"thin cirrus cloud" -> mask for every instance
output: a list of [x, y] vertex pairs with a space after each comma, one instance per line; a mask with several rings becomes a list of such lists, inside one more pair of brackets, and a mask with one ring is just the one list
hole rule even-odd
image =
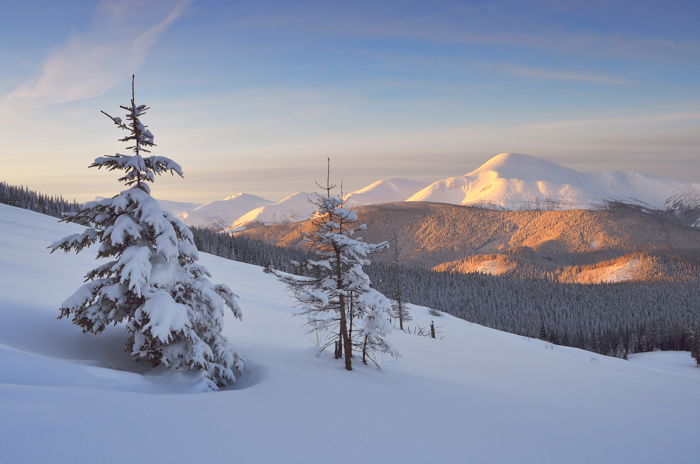
[[693, 121], [700, 120], [700, 112], [680, 112], [676, 113], [653, 114], [632, 116], [608, 117], [588, 119], [569, 120], [530, 124], [520, 126], [520, 130], [532, 130], [539, 129], [544, 130], [570, 128], [584, 127], [600, 125], [608, 126], [613, 125], [633, 124], [638, 125], [660, 123], [668, 123], [684, 121]]
[[[5, 106], [40, 107], [53, 104], [69, 102], [98, 96], [105, 93], [141, 67], [149, 51], [171, 24], [185, 11], [191, 0], [145, 2], [122, 0], [115, 2], [102, 2], [98, 7], [95, 19], [89, 30], [68, 40], [65, 44], [50, 53], [38, 76], [22, 84], [0, 101], [0, 110]], [[157, 18], [149, 17], [139, 20], [145, 7], [157, 14]]]
[[[282, 29], [312, 33], [379, 38], [387, 37], [439, 43], [502, 47], [513, 49], [542, 50], [559, 55], [622, 57], [641, 60], [659, 59], [665, 61], [700, 57], [700, 45], [682, 34], [670, 34], [651, 28], [615, 32], [615, 28], [594, 27], [584, 30], [543, 22], [531, 10], [558, 15], [562, 10], [570, 15], [569, 7], [593, 14], [596, 23], [615, 24], [605, 9], [584, 2], [576, 7], [563, 2], [545, 2], [537, 8], [530, 7], [533, 2], [477, 2], [466, 8], [462, 5], [446, 6], [412, 14], [410, 6], [401, 9], [387, 8], [387, 2], [356, 2], [335, 2], [332, 10], [337, 14], [329, 15], [328, 10], [313, 4], [294, 2], [283, 3], [272, 9], [255, 10], [234, 20], [238, 27]], [[660, 24], [664, 23], [666, 11], [660, 6], [657, 18]]]
[[502, 70], [511, 74], [550, 80], [567, 81], [606, 85], [632, 85], [636, 82], [625, 78], [605, 75], [562, 71], [542, 69], [522, 66], [502, 66]]

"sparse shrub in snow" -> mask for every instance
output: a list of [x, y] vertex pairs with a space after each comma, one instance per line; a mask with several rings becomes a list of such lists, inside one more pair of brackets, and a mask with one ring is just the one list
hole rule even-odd
[[365, 230], [365, 225], [352, 228], [357, 219], [355, 211], [344, 208], [342, 196], [333, 194], [333, 187], [328, 179], [323, 194], [316, 196], [313, 202], [317, 208], [313, 218], [314, 231], [306, 235], [305, 239], [321, 259], [306, 261], [311, 277], [297, 276], [270, 269], [277, 277], [288, 285], [307, 319], [307, 325], [310, 332], [316, 333], [322, 350], [334, 345], [336, 359], [344, 358], [346, 370], [352, 370], [353, 353], [357, 353], [365, 364], [370, 360], [377, 364], [376, 353], [386, 353], [393, 356], [399, 355], [386, 339], [391, 329], [389, 318], [392, 310], [391, 303], [384, 295], [370, 287], [371, 282], [362, 267], [370, 264], [369, 255], [386, 247], [388, 243], [370, 244], [355, 236], [355, 230]]
[[700, 367], [700, 323], [694, 327], [690, 336], [690, 349], [691, 355], [696, 362], [697, 366]]
[[120, 106], [127, 112], [126, 123], [105, 113], [127, 135], [119, 140], [129, 143], [132, 155], [119, 154], [96, 158], [90, 167], [124, 171], [119, 180], [130, 187], [114, 197], [88, 203], [64, 220], [86, 226], [85, 232], [68, 236], [52, 244], [51, 250], [78, 251], [99, 242], [97, 257], [109, 260], [86, 274], [86, 282], [60, 306], [60, 317], [72, 317], [72, 321], [86, 332], [100, 334], [108, 325], [125, 322], [130, 336], [125, 347], [137, 361], [144, 360], [154, 367], [185, 368], [202, 371], [211, 389], [217, 389], [235, 381], [244, 364], [221, 333], [226, 306], [240, 319], [242, 314], [235, 295], [226, 285], [215, 285], [210, 282], [208, 271], [198, 263], [198, 253], [191, 231], [173, 215], [162, 210], [156, 200], [151, 197], [148, 182], [153, 182], [156, 175], [167, 173], [182, 175], [182, 168], [171, 159], [159, 156], [145, 156], [154, 145], [154, 136], [140, 120], [149, 108], [134, 102], [132, 77], [132, 98], [129, 106]]

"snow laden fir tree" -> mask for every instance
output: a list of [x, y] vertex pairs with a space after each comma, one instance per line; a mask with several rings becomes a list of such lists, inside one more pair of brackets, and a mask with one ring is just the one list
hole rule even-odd
[[355, 353], [365, 365], [370, 361], [378, 365], [377, 354], [382, 353], [398, 358], [398, 353], [386, 339], [392, 328], [389, 319], [392, 309], [391, 303], [384, 295], [372, 288], [370, 280], [362, 267], [370, 264], [368, 257], [374, 252], [387, 247], [388, 243], [370, 244], [355, 236], [356, 230], [364, 230], [366, 226], [353, 227], [357, 220], [356, 212], [343, 207], [342, 194], [338, 196], [331, 193], [336, 186], [330, 185], [329, 177], [323, 190], [325, 194], [316, 196], [313, 202], [317, 209], [312, 220], [314, 231], [306, 235], [305, 240], [322, 259], [306, 261], [306, 265], [313, 277], [297, 276], [272, 269], [268, 269], [290, 288], [298, 302], [301, 312], [307, 319], [307, 327], [310, 333], [315, 333], [322, 351], [330, 346], [334, 347], [335, 359], [343, 359], [346, 370], [352, 370], [352, 360]]
[[140, 119], [150, 108], [135, 103], [132, 76], [132, 98], [129, 106], [121, 106], [127, 113], [125, 122], [104, 112], [127, 135], [119, 140], [128, 143], [131, 155], [117, 154], [98, 158], [89, 166], [125, 172], [118, 180], [130, 187], [112, 198], [86, 203], [78, 212], [69, 214], [64, 220], [86, 226], [85, 232], [68, 236], [50, 246], [51, 250], [78, 251], [99, 242], [97, 257], [108, 261], [87, 273], [86, 283], [60, 306], [60, 317], [68, 317], [85, 332], [99, 334], [110, 324], [125, 323], [129, 336], [125, 349], [138, 361], [144, 360], [154, 367], [183, 368], [201, 371], [209, 387], [214, 390], [234, 382], [243, 368], [243, 363], [222, 334], [225, 307], [229, 308], [236, 318], [242, 318], [237, 297], [227, 286], [211, 284], [207, 270], [198, 263], [198, 252], [189, 228], [169, 213], [162, 210], [156, 200], [150, 196], [149, 184], [158, 175], [165, 173], [182, 175], [182, 169], [177, 163], [166, 157], [149, 155], [155, 137]]

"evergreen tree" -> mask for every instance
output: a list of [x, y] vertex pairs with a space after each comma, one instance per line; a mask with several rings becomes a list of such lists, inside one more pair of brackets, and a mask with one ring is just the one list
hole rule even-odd
[[399, 321], [399, 328], [403, 331], [405, 322], [412, 320], [411, 316], [406, 307], [406, 303], [404, 299], [403, 282], [403, 277], [400, 262], [400, 247], [398, 234], [396, 234], [392, 248], [391, 276], [392, 284], [392, 295], [393, 299], [392, 306], [392, 316]]
[[126, 347], [136, 361], [147, 361], [152, 367], [185, 368], [201, 371], [211, 389], [217, 389], [235, 381], [245, 365], [222, 334], [225, 306], [238, 318], [242, 317], [236, 295], [225, 285], [214, 285], [208, 280], [209, 272], [198, 262], [198, 253], [191, 230], [170, 213], [162, 211], [156, 200], [151, 197], [148, 183], [154, 181], [156, 175], [167, 173], [182, 175], [182, 168], [171, 159], [159, 156], [146, 156], [154, 145], [154, 136], [140, 120], [149, 108], [135, 103], [132, 76], [132, 97], [129, 106], [121, 106], [126, 112], [127, 122], [103, 112], [127, 135], [119, 140], [128, 143], [133, 155], [119, 154], [96, 158], [90, 167], [124, 171], [120, 179], [128, 188], [112, 198], [87, 203], [63, 220], [86, 226], [85, 232], [68, 236], [51, 245], [51, 250], [78, 251], [99, 242], [97, 257], [108, 261], [86, 274], [87, 282], [60, 306], [60, 317], [68, 317], [85, 332], [100, 334], [108, 325], [125, 322], [129, 336]]
[[353, 352], [361, 353], [363, 362], [370, 360], [376, 363], [376, 353], [381, 352], [399, 356], [386, 339], [391, 327], [388, 320], [391, 309], [390, 301], [370, 286], [371, 282], [363, 267], [370, 264], [369, 255], [386, 247], [388, 243], [368, 244], [355, 235], [356, 230], [365, 230], [365, 225], [353, 228], [357, 218], [355, 211], [344, 208], [342, 196], [333, 194], [335, 186], [330, 184], [330, 173], [324, 186], [319, 186], [326, 192], [316, 196], [314, 203], [317, 209], [312, 221], [314, 230], [306, 235], [305, 240], [320, 258], [306, 261], [309, 277], [297, 276], [271, 269], [292, 291], [302, 309], [301, 314], [307, 316], [307, 326], [310, 332], [316, 333], [322, 350], [334, 345], [336, 358], [343, 358], [346, 370], [352, 370]]
[[41, 213], [57, 217], [62, 217], [65, 212], [77, 211], [81, 206], [75, 201], [70, 202], [65, 200], [59, 196], [51, 196], [35, 192], [25, 187], [12, 186], [2, 180], [0, 183], [0, 203], [31, 210]]

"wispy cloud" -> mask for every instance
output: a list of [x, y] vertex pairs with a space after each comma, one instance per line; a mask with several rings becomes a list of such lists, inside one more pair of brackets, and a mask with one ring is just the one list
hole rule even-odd
[[[147, 1], [121, 0], [117, 1], [103, 1], [98, 7], [94, 22], [88, 31], [70, 38], [66, 43], [50, 53], [38, 76], [22, 84], [0, 101], [0, 110], [11, 106], [34, 107], [85, 99], [103, 94], [121, 82], [142, 66], [149, 51], [167, 29], [185, 10], [192, 0]], [[145, 15], [144, 10], [154, 13]]]
[[[604, 23], [610, 21], [608, 9], [587, 5], [591, 2], [545, 2], [533, 8], [530, 2], [476, 2], [468, 7], [436, 8], [418, 13], [407, 7], [401, 14], [379, 2], [357, 2], [334, 3], [333, 15], [313, 3], [293, 2], [278, 5], [274, 10], [266, 9], [236, 16], [233, 21], [237, 26], [255, 29], [289, 30], [337, 36], [386, 37], [440, 43], [500, 47], [511, 49], [543, 51], [563, 55], [616, 57], [648, 61], [652, 59], [667, 61], [679, 60], [686, 61], [700, 58], [700, 43], [683, 35], [659, 30], [620, 31], [598, 27], [574, 28], [560, 21], [561, 9], [567, 9], [571, 3], [580, 3], [584, 12], [600, 11], [595, 17]], [[552, 17], [559, 21], [551, 21]]]
[[613, 76], [575, 72], [570, 72], [544, 69], [520, 66], [504, 66], [499, 68], [506, 72], [517, 75], [553, 80], [581, 82], [594, 84], [615, 85], [631, 85], [636, 83], [634, 81], [624, 78]]
[[602, 118], [582, 119], [537, 123], [520, 126], [519, 129], [527, 130], [572, 128], [602, 125], [608, 126], [612, 125], [631, 124], [648, 124], [687, 121], [693, 121], [700, 120], [700, 112], [682, 112], [680, 113], [652, 114], [633, 116], [610, 117]]

